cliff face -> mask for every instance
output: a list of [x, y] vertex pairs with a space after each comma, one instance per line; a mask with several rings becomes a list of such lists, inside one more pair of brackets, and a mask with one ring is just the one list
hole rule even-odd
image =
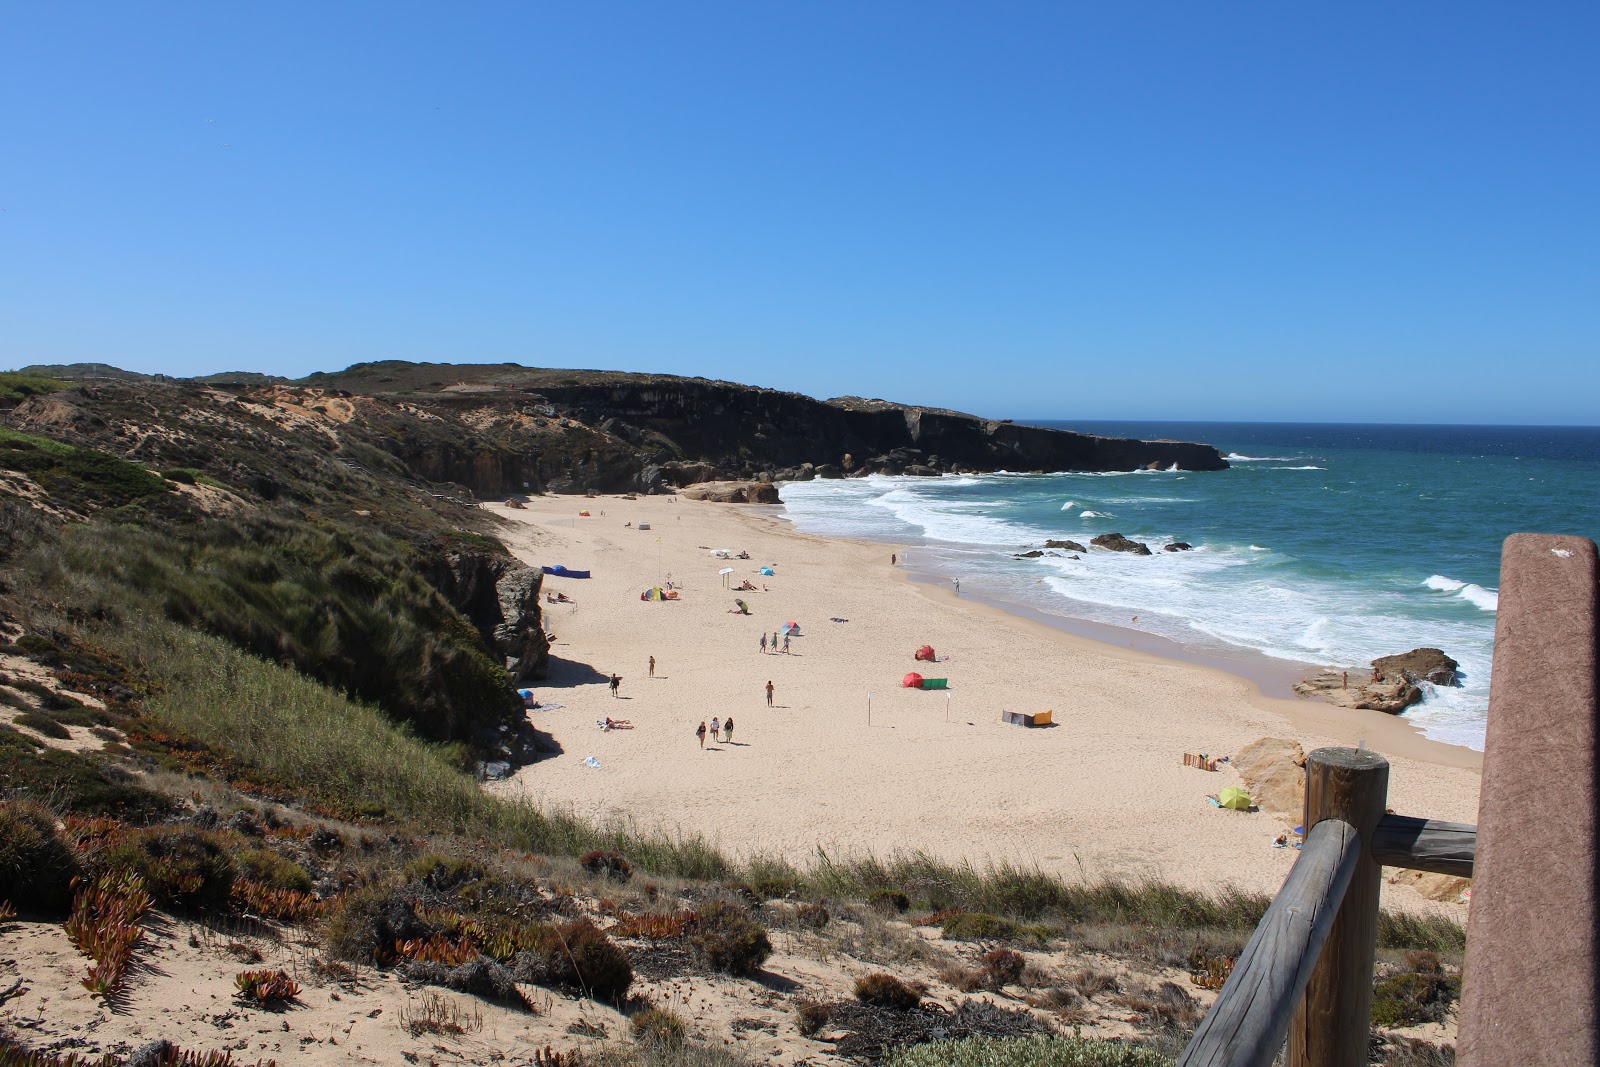
[[[714, 480], [791, 480], [882, 472], [931, 475], [946, 472], [1124, 470], [1153, 466], [1215, 471], [1228, 466], [1217, 449], [1201, 444], [1114, 439], [984, 419], [951, 411], [852, 398], [821, 401], [799, 394], [695, 378], [495, 366], [458, 366], [385, 362], [311, 376], [297, 383], [246, 381], [97, 381], [71, 393], [23, 403], [12, 415], [16, 424], [40, 426], [50, 420], [58, 433], [90, 439], [96, 448], [125, 441], [126, 455], [149, 463], [210, 467], [205, 452], [227, 454], [235, 481], [262, 464], [238, 453], [268, 447], [267, 437], [292, 438], [308, 458], [280, 460], [301, 469], [319, 457], [369, 473], [377, 469], [425, 483], [462, 486], [482, 497], [529, 491], [647, 491]], [[248, 447], [196, 447], [231, 423]]]

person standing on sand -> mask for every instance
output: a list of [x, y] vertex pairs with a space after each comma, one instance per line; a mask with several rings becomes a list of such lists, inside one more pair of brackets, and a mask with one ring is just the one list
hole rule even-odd
[[893, 566], [897, 564], [897, 554], [893, 553], [891, 555], [891, 565]]
[[650, 678], [655, 678], [655, 673], [656, 661], [654, 656], [650, 655], [648, 662], [648, 673]]
[[717, 741], [719, 736], [721, 727], [719, 718], [713, 717], [710, 724], [710, 737], [714, 744]]
[[621, 680], [620, 677], [613, 673], [609, 679], [609, 685], [610, 693], [613, 698], [617, 698]]
[[766, 699], [766, 703], [769, 708], [773, 706], [774, 692], [774, 686], [772, 681], [768, 680], [765, 687]]
[[730, 715], [723, 723], [724, 741], [730, 744], [733, 732], [734, 720]]
[[697, 728], [696, 733], [699, 741], [700, 747], [703, 751], [705, 744], [705, 737], [707, 730], [707, 725], [703, 720]]
[[767, 637], [765, 631], [763, 631], [760, 638], [760, 653], [765, 654], [767, 650]]
[[954, 585], [955, 593], [959, 595], [960, 586], [960, 582], [958, 578], [952, 579]]
[[783, 654], [790, 654], [790, 638], [788, 634], [785, 634], [783, 641]]
[[771, 640], [772, 650], [776, 653], [778, 645], [778, 632], [774, 630]]

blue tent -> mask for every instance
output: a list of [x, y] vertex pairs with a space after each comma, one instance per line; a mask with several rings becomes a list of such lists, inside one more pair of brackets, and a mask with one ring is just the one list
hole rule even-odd
[[587, 570], [571, 570], [560, 564], [552, 566], [544, 566], [540, 569], [546, 574], [554, 576], [578, 579], [587, 579], [591, 577], [591, 572]]

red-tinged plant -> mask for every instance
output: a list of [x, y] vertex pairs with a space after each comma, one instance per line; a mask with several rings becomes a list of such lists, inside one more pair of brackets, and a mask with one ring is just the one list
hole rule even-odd
[[237, 995], [263, 1006], [294, 999], [301, 990], [301, 986], [281, 970], [262, 970], [240, 971], [234, 979], [238, 991]]
[[9, 921], [15, 917], [16, 911], [9, 901], [4, 900], [0, 900], [0, 923]]
[[323, 903], [310, 894], [289, 889], [275, 888], [252, 881], [238, 880], [233, 883], [231, 890], [234, 900], [247, 910], [257, 915], [285, 922], [298, 923], [319, 916], [323, 910]]
[[453, 967], [468, 963], [480, 954], [470, 938], [453, 941], [442, 935], [436, 934], [428, 938], [399, 941], [395, 946], [396, 954], [409, 960], [438, 963]]
[[91, 993], [109, 998], [120, 990], [135, 946], [143, 935], [140, 921], [153, 902], [140, 879], [131, 872], [103, 874], [92, 883], [78, 881], [71, 914], [64, 927], [71, 943], [93, 961], [82, 983]]
[[694, 913], [686, 910], [676, 914], [660, 913], [644, 913], [639, 915], [622, 917], [610, 931], [613, 936], [623, 938], [640, 938], [655, 941], [675, 939], [684, 935], [695, 918]]

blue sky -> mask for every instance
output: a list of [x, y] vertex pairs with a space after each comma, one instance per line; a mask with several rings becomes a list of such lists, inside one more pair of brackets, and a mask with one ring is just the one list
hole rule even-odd
[[295, 375], [383, 358], [614, 368], [706, 375], [830, 396], [849, 393], [961, 408], [996, 417], [1595, 423], [1600, 420], [1600, 5], [1540, 5], [1036, 4], [7, 4], [0, 19], [0, 366], [95, 360], [174, 375], [243, 368]]

